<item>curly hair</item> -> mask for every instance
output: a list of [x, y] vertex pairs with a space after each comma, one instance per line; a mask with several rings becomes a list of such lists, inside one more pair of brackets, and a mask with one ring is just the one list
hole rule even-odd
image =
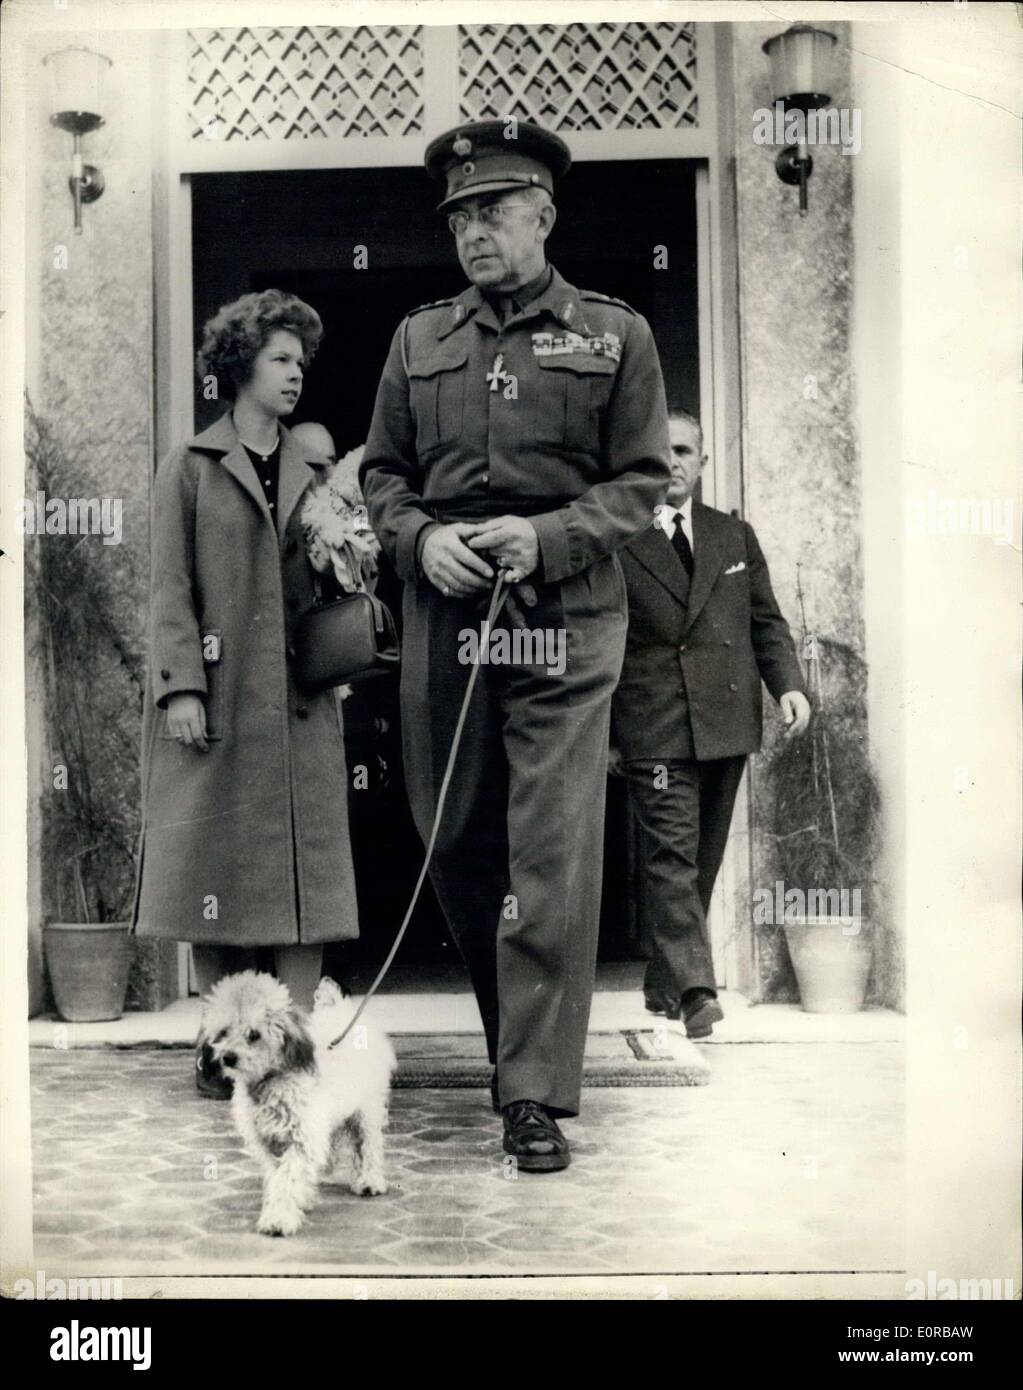
[[199, 377], [215, 376], [222, 394], [233, 398], [251, 376], [254, 360], [276, 330], [290, 331], [301, 339], [306, 367], [311, 360], [322, 337], [323, 330], [320, 318], [314, 309], [297, 297], [274, 288], [259, 292], [249, 293], [222, 307], [204, 326], [204, 337], [195, 363]]

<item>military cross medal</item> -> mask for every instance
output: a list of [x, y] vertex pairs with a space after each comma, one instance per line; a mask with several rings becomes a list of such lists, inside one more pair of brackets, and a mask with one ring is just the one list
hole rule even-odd
[[486, 380], [489, 384], [489, 389], [492, 393], [497, 391], [501, 382], [507, 383], [512, 378], [503, 370], [503, 352], [497, 352], [492, 368], [486, 375]]

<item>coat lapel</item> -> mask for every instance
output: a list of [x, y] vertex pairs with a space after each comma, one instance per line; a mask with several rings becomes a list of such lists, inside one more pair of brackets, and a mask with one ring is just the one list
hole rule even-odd
[[289, 431], [281, 425], [281, 447], [277, 510], [278, 535], [284, 537], [292, 512], [308, 486], [316, 479], [324, 464], [306, 460], [305, 451], [294, 440]]
[[725, 540], [728, 518], [723, 514], [694, 502], [692, 512], [694, 570], [689, 597], [686, 624], [687, 630], [691, 627], [709, 596], [720, 572], [725, 556]]
[[[247, 452], [238, 437], [229, 411], [192, 439], [189, 446], [208, 452], [219, 458], [221, 465], [249, 495], [268, 522], [274, 524], [263, 490]], [[315, 477], [319, 462], [305, 459], [304, 450], [294, 442], [289, 431], [280, 425], [281, 449], [279, 469], [276, 531], [279, 537], [283, 536], [292, 513], [307, 486]]]
[[686, 577], [668, 539], [660, 528], [652, 524], [629, 544], [627, 548], [636, 560], [684, 606], [691, 601], [691, 594], [687, 587]]
[[213, 454], [249, 495], [268, 521], [272, 521], [264, 493], [248, 455], [237, 435], [229, 410], [209, 427], [198, 434], [190, 441], [189, 446]]

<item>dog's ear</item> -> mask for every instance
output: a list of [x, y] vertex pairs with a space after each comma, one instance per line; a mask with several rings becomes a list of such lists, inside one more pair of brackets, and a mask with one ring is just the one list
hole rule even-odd
[[289, 1010], [278, 1017], [282, 1033], [282, 1060], [286, 1069], [311, 1071], [315, 1070], [315, 1061], [314, 1046], [301, 1018], [294, 1010]]

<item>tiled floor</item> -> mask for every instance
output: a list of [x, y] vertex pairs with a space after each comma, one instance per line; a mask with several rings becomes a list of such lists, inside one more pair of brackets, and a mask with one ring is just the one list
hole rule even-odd
[[396, 1090], [387, 1148], [391, 1191], [372, 1200], [327, 1187], [301, 1235], [285, 1241], [254, 1234], [260, 1188], [254, 1167], [235, 1142], [229, 1107], [196, 1097], [187, 1050], [32, 1051], [36, 1259], [46, 1270], [118, 1273], [244, 1271], [475, 1273], [896, 1271], [902, 1268], [902, 1048], [894, 1042], [718, 1045], [706, 1051], [714, 1075], [708, 1087], [586, 1089], [582, 1117], [565, 1123], [575, 1154], [569, 1171], [508, 1180], [500, 1147], [500, 1125], [483, 1090]]

